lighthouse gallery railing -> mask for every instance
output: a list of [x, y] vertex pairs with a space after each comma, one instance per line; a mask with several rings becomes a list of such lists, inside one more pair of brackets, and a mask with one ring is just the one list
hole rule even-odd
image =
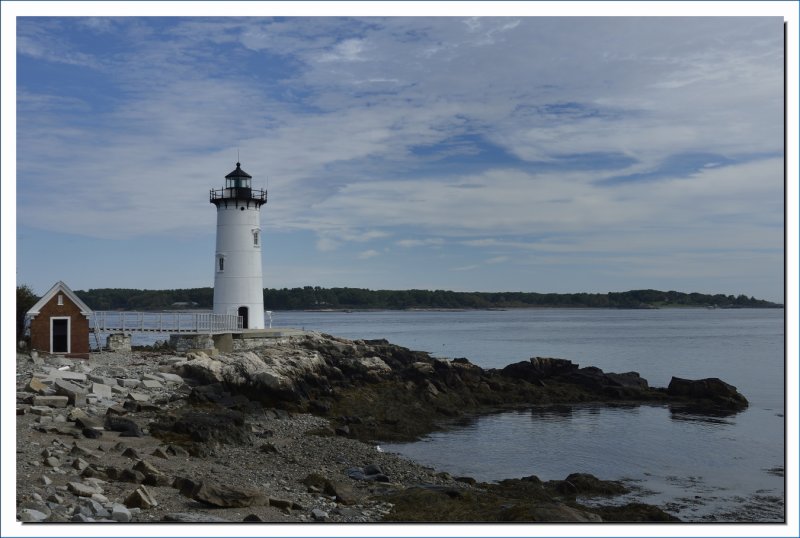
[[243, 317], [235, 315], [187, 312], [134, 312], [112, 311], [92, 311], [95, 332], [120, 332], [193, 333], [216, 333], [239, 332], [243, 330]]

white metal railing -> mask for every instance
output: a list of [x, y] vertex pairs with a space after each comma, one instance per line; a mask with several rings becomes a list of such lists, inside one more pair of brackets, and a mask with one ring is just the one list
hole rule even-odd
[[243, 330], [243, 317], [235, 315], [187, 312], [140, 312], [92, 311], [95, 332], [127, 332], [186, 333], [210, 333], [239, 332]]

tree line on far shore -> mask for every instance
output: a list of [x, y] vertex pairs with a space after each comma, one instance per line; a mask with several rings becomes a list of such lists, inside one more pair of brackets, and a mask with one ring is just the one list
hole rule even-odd
[[[347, 309], [491, 309], [543, 307], [560, 308], [650, 308], [673, 307], [762, 308], [776, 308], [782, 305], [741, 294], [737, 296], [720, 294], [685, 293], [676, 291], [634, 290], [624, 292], [592, 293], [473, 292], [460, 292], [441, 290], [373, 290], [357, 288], [326, 288], [307, 286], [300, 288], [264, 289], [264, 307], [268, 310]], [[105, 288], [74, 292], [94, 310], [156, 310], [211, 309], [213, 305], [213, 287], [201, 288], [162, 290], [115, 289]]]

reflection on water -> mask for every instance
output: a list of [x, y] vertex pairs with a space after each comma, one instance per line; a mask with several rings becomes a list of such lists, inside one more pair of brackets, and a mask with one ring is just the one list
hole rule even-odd
[[[483, 482], [534, 475], [544, 480], [562, 479], [574, 472], [590, 473], [605, 480], [623, 480], [634, 491], [614, 502], [645, 502], [660, 505], [686, 521], [717, 520], [720, 514], [736, 514], [736, 506], [748, 503], [747, 514], [754, 515], [755, 497], [783, 498], [783, 479], [767, 471], [764, 462], [771, 461], [776, 469], [783, 463], [783, 448], [757, 438], [759, 434], [772, 435], [775, 428], [782, 428], [782, 421], [772, 413], [753, 411], [729, 417], [715, 417], [673, 412], [666, 406], [567, 406], [561, 405], [471, 418], [446, 431], [433, 433], [417, 443], [383, 445], [384, 450], [397, 453], [451, 474], [471, 476]], [[773, 504], [761, 519], [775, 520], [779, 511]], [[746, 443], [733, 432], [749, 432]]]
[[733, 419], [730, 413], [724, 416], [704, 415], [678, 410], [671, 410], [670, 419], [677, 421], [682, 421], [697, 422], [713, 424], [724, 424], [733, 426], [735, 423], [734, 417]]

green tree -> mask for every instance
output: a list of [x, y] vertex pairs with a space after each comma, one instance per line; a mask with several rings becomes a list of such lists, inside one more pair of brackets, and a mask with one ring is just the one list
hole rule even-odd
[[24, 337], [25, 325], [25, 317], [27, 312], [39, 299], [39, 297], [35, 295], [29, 286], [25, 285], [17, 286], [17, 342], [21, 341]]

